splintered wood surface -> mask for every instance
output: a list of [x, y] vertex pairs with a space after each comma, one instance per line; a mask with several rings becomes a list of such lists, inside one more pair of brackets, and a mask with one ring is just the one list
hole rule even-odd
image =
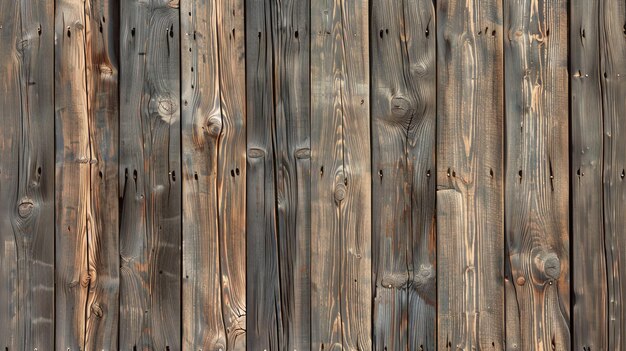
[[345, 350], [414, 351], [454, 350], [611, 351], [626, 348], [626, 1], [616, 0], [0, 0], [0, 351], [180, 350], [191, 351]]

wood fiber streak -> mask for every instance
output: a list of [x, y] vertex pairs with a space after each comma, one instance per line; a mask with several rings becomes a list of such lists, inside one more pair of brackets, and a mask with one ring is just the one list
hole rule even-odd
[[312, 155], [311, 184], [311, 268], [311, 305], [315, 306], [311, 314], [312, 350], [372, 350], [372, 345], [371, 218], [371, 168], [369, 102], [369, 69], [368, 2], [364, 1], [327, 0], [311, 2], [311, 148]]
[[130, 0], [121, 2], [120, 49], [120, 94], [121, 98], [119, 187], [120, 201], [120, 350], [178, 350], [182, 348], [181, 331], [181, 243], [182, 211], [180, 127], [180, 61], [179, 2], [175, 0]]
[[85, 11], [85, 3], [81, 0], [60, 0], [56, 2], [55, 21], [55, 116], [56, 160], [55, 200], [56, 210], [56, 252], [61, 254], [56, 254], [56, 300], [55, 304], [56, 330], [56, 348], [63, 350], [81, 350], [85, 348], [86, 324], [86, 312], [91, 278], [88, 263], [88, 241], [93, 222], [91, 207], [91, 168], [95, 161], [93, 157], [90, 136], [90, 124], [86, 75], [86, 55], [87, 49]]
[[617, 0], [601, 1], [599, 7], [600, 73], [604, 132], [603, 139], [603, 169], [605, 248], [607, 257], [608, 309], [608, 343], [607, 350], [620, 350], [626, 348], [626, 278], [624, 257], [626, 257], [626, 217], [623, 213], [626, 209], [626, 184], [625, 180], [626, 156], [626, 129], [624, 121], [626, 113], [626, 2]]
[[437, 212], [448, 216], [438, 217], [437, 261], [438, 275], [438, 349], [491, 349], [500, 350], [504, 349], [503, 207], [503, 62], [502, 2], [494, 0], [467, 1], [455, 0], [437, 1], [437, 66], [438, 78], [437, 99], [438, 103], [437, 176]]
[[509, 278], [515, 287], [521, 330], [521, 350], [570, 350], [569, 320], [570, 316], [569, 239], [569, 189], [567, 40], [568, 36], [566, 0], [505, 0], [505, 52], [506, 150], [506, 225], [508, 257], [511, 270]]
[[246, 13], [250, 14], [246, 22], [247, 70], [247, 94], [249, 122], [248, 137], [248, 269], [248, 347], [251, 351], [264, 349], [301, 350], [310, 349], [310, 205], [309, 58], [309, 1], [298, 1], [255, 0], [247, 2]]
[[[574, 0], [570, 2], [569, 58], [570, 62], [569, 68], [571, 91], [570, 99], [571, 109], [571, 165], [570, 170], [572, 205], [571, 211], [572, 225], [572, 242], [571, 249], [573, 294], [572, 299], [572, 322], [573, 350], [610, 350], [616, 348], [609, 348], [608, 311], [607, 259], [605, 249], [606, 239], [604, 227], [603, 172], [603, 106], [601, 79], [602, 75], [600, 63], [600, 1]], [[614, 172], [620, 172], [623, 167], [618, 165]]]
[[54, 344], [54, 157], [54, 87], [53, 40], [54, 3], [25, 0], [0, 0], [0, 7], [0, 100], [0, 327], [0, 348], [7, 350], [42, 350]]
[[429, 0], [377, 0], [372, 2], [370, 36], [372, 68], [371, 73], [372, 118], [373, 196], [373, 236], [372, 241], [374, 292], [374, 345], [377, 350], [435, 350], [436, 302], [435, 190], [436, 184], [434, 179], [435, 165], [436, 112], [435, 11], [433, 2]]
[[118, 178], [119, 133], [118, 68], [117, 50], [119, 22], [117, 2], [110, 0], [90, 0], [85, 2], [86, 26], [86, 65], [88, 100], [88, 118], [91, 161], [90, 174], [90, 201], [88, 205], [88, 234], [87, 251], [89, 284], [86, 311], [85, 350], [118, 350], [119, 292], [119, 211]]

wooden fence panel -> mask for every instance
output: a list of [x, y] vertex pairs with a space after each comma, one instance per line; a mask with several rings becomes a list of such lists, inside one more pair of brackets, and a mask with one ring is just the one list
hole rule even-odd
[[508, 278], [515, 287], [521, 330], [521, 350], [544, 350], [548, 344], [555, 350], [566, 350], [570, 348], [569, 320], [570, 316], [569, 291], [569, 182], [568, 139], [567, 14], [566, 1], [558, 0], [533, 1], [527, 0], [504, 0], [505, 26], [509, 34], [505, 41], [506, 141], [506, 225], [508, 258], [511, 272]]
[[180, 34], [178, 1], [158, 0], [130, 0], [121, 2], [120, 19], [120, 98], [120, 165], [119, 169], [120, 197], [120, 348], [126, 350], [134, 349], [177, 350], [181, 349], [181, 226], [182, 197], [180, 163]]
[[54, 6], [53, 2], [2, 0], [0, 4], [0, 138], [0, 324], [0, 348], [7, 350], [41, 350], [54, 344], [54, 127], [54, 62], [51, 58], [54, 50]]
[[311, 328], [313, 349], [334, 350], [338, 349], [361, 350], [372, 350], [371, 317], [372, 313], [371, 254], [371, 173], [369, 91], [368, 1], [311, 1], [311, 151], [312, 155], [311, 184], [311, 221], [312, 225], [311, 274], [312, 301]]
[[437, 240], [438, 294], [438, 347], [469, 349], [504, 349], [503, 214], [503, 62], [503, 35], [501, 0], [485, 0], [467, 2], [459, 0], [437, 1], [437, 73], [438, 129], [437, 152], [437, 195], [438, 231]]
[[436, 304], [436, 292], [435, 181], [435, 156], [436, 80], [435, 53], [436, 25], [433, 1], [416, 0], [401, 2], [390, 0], [372, 1], [370, 22], [372, 121], [373, 198], [378, 200], [372, 203], [373, 222], [372, 243], [374, 291], [373, 331], [375, 348], [379, 350], [435, 350]]
[[310, 238], [310, 212], [309, 53], [309, 1], [256, 0], [247, 2], [246, 30], [248, 123], [248, 220], [247, 224], [248, 240], [248, 349], [310, 349], [310, 273], [309, 260]]

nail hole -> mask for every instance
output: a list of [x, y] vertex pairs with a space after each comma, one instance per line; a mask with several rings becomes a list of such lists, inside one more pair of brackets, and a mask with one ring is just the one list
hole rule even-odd
[[324, 168], [325, 167], [321, 166], [320, 171], [320, 176], [323, 176], [324, 172]]
[[240, 175], [240, 171], [239, 168], [237, 168], [236, 167], [235, 172], [238, 177]]
[[131, 36], [134, 37], [135, 35], [135, 30], [134, 26], [131, 30]]
[[299, 32], [297, 31], [295, 31], [294, 35], [296, 39], [299, 37]]
[[235, 173], [234, 170], [231, 169], [230, 173], [231, 175], [231, 177], [235, 177]]
[[67, 28], [67, 35], [69, 39], [71, 36], [71, 31], [69, 25]]
[[197, 180], [198, 180], [198, 175], [196, 171], [194, 174], [194, 179]]

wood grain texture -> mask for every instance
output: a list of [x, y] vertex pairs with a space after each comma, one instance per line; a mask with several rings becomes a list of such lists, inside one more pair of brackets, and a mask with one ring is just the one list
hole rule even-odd
[[310, 270], [309, 261], [310, 239], [310, 144], [309, 122], [309, 1], [254, 0], [247, 2], [246, 42], [248, 121], [248, 215], [248, 339], [248, 348], [252, 350], [274, 349], [301, 350], [310, 349]]
[[311, 2], [311, 175], [311, 221], [312, 225], [311, 262], [311, 303], [314, 308], [311, 315], [312, 350], [369, 350], [373, 348], [371, 337], [372, 309], [371, 245], [371, 171], [369, 93], [368, 1], [327, 0]]
[[0, 305], [0, 348], [7, 350], [43, 350], [54, 344], [54, 142], [54, 63], [52, 59], [54, 40], [54, 7], [53, 2], [2, 0], [0, 6], [0, 93]]
[[626, 314], [626, 281], [624, 256], [626, 258], [626, 216], [624, 216], [626, 193], [625, 171], [626, 165], [626, 130], [624, 126], [624, 119], [626, 115], [626, 86], [625, 82], [626, 74], [626, 3], [618, 0], [600, 1], [599, 13], [600, 63], [604, 135], [603, 140], [603, 169], [605, 246], [607, 261], [608, 318], [607, 327], [609, 333], [607, 350], [618, 350], [626, 348], [626, 323], [623, 318]]
[[118, 4], [114, 0], [90, 0], [85, 2], [86, 40], [86, 64], [91, 163], [90, 172], [90, 199], [88, 211], [88, 253], [89, 293], [86, 308], [86, 323], [85, 350], [118, 350], [119, 292], [119, 203], [118, 188], [119, 136], [118, 65], [117, 50], [119, 21]]
[[437, 2], [437, 68], [438, 78], [437, 99], [438, 103], [437, 176], [437, 219], [438, 312], [438, 349], [494, 349], [504, 349], [503, 210], [503, 96], [502, 88], [503, 70], [502, 62], [503, 48], [502, 8], [500, 0], [474, 1], [444, 0]]
[[63, 252], [56, 255], [56, 300], [55, 304], [56, 330], [56, 348], [64, 350], [82, 350], [85, 346], [86, 309], [90, 284], [90, 273], [88, 265], [88, 238], [91, 227], [91, 168], [94, 160], [90, 143], [90, 123], [88, 103], [86, 73], [86, 51], [85, 8], [83, 0], [60, 0], [56, 2], [55, 19], [55, 105], [56, 169], [55, 191], [56, 219], [56, 252]]
[[608, 343], [608, 302], [607, 269], [605, 246], [603, 180], [603, 106], [601, 79], [602, 75], [600, 61], [600, 1], [585, 1], [575, 0], [570, 2], [569, 58], [570, 62], [571, 106], [571, 165], [570, 170], [572, 205], [571, 211], [572, 225], [572, 243], [571, 247], [572, 271], [572, 337], [574, 350], [610, 350]]
[[180, 61], [179, 2], [175, 0], [155, 0], [143, 1], [134, 0], [121, 2], [120, 83], [121, 108], [120, 123], [120, 250], [120, 349], [161, 350], [178, 350], [182, 348], [181, 331], [181, 222], [182, 198], [180, 163]]
[[567, 38], [568, 34], [566, 1], [557, 0], [506, 0], [504, 5], [506, 35], [505, 42], [505, 84], [507, 153], [506, 158], [506, 225], [508, 256], [511, 269], [510, 281], [514, 282], [519, 313], [521, 333], [521, 350], [570, 350], [569, 320], [570, 316], [569, 241], [569, 202]]
[[397, 1], [393, 0], [372, 1], [371, 12], [370, 40], [372, 67], [371, 74], [372, 118], [373, 198], [377, 200], [372, 203], [373, 221], [372, 245], [374, 289], [374, 345], [377, 350], [435, 350], [436, 302], [435, 190], [436, 186], [434, 178], [435, 166], [436, 110], [435, 11], [433, 2], [428, 0]]

